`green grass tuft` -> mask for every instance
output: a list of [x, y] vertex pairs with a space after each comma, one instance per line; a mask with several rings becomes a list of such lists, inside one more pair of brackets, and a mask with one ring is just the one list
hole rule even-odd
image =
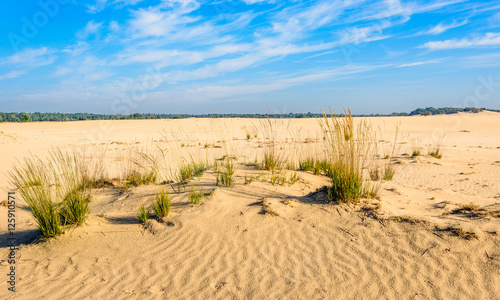
[[149, 211], [146, 210], [144, 205], [142, 205], [139, 209], [138, 216], [137, 214], [137, 219], [141, 224], [145, 224], [149, 219]]
[[197, 191], [196, 191], [194, 187], [193, 187], [191, 192], [188, 197], [192, 206], [196, 206], [200, 204], [201, 200], [203, 199], [205, 194], [204, 194], [203, 190]]
[[156, 198], [152, 205], [153, 207], [154, 212], [158, 220], [162, 220], [165, 217], [170, 213], [171, 205], [170, 196], [169, 198], [168, 191], [164, 190], [161, 190], [156, 196]]

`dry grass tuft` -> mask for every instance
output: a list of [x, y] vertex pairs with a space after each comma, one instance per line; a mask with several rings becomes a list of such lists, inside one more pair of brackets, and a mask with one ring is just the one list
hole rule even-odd
[[366, 121], [362, 120], [356, 125], [353, 118], [350, 110], [346, 110], [342, 116], [330, 111], [329, 115], [324, 111], [318, 120], [323, 130], [327, 147], [328, 175], [331, 179], [332, 185], [328, 192], [328, 199], [339, 203], [358, 202], [362, 196], [367, 184], [363, 179], [363, 169], [366, 165], [368, 156], [373, 145], [373, 135], [371, 127]]

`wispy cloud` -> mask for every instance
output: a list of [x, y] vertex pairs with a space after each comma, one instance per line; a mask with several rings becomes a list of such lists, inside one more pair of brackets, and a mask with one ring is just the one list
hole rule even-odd
[[0, 65], [13, 65], [18, 67], [31, 69], [36, 68], [47, 65], [53, 64], [58, 57], [54, 55], [54, 51], [49, 49], [46, 47], [41, 47], [43, 48], [33, 49], [29, 48], [23, 51], [17, 53], [11, 56], [4, 58], [0, 58]]
[[16, 78], [25, 74], [27, 73], [24, 71], [12, 71], [8, 73], [3, 75], [0, 75], [0, 81], [3, 80], [11, 79]]
[[104, 22], [98, 23], [96, 23], [93, 19], [92, 21], [88, 22], [84, 28], [76, 33], [76, 35], [79, 39], [84, 40], [88, 38], [90, 36], [98, 34], [98, 33]]
[[430, 64], [438, 63], [442, 60], [431, 60], [427, 61], [423, 61], [415, 62], [411, 63], [401, 64], [395, 67], [398, 68], [410, 67], [423, 65]]
[[500, 33], [487, 33], [483, 36], [470, 39], [465, 38], [459, 39], [455, 39], [440, 41], [428, 42], [418, 47], [420, 48], [426, 48], [430, 50], [438, 50], [453, 49], [474, 47], [487, 46], [495, 46], [500, 45]]
[[433, 27], [432, 27], [427, 30], [421, 31], [414, 35], [412, 36], [431, 35], [438, 35], [447, 31], [451, 29], [459, 27], [467, 24], [468, 20], [466, 18], [465, 20], [459, 21], [455, 20], [452, 22], [447, 24], [443, 22], [440, 23]]
[[94, 4], [87, 4], [88, 12], [91, 13], [96, 13], [101, 11], [110, 6], [116, 6], [121, 7], [129, 5], [135, 5], [145, 0], [96, 0]]

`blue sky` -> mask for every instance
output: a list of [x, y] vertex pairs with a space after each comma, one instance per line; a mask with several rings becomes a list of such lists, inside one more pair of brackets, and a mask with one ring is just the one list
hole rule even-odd
[[436, 1], [362, 1], [238, 0], [233, 1], [157, 0], [50, 0], [28, 1], [3, 1], [0, 5], [0, 111], [85, 112], [124, 114], [137, 112], [170, 113], [246, 113], [267, 112], [268, 108], [277, 113], [302, 112], [318, 112], [320, 108], [341, 109], [349, 106], [355, 113], [386, 113], [412, 110], [419, 107], [455, 107], [474, 106], [500, 109], [500, 2], [448, 0]]

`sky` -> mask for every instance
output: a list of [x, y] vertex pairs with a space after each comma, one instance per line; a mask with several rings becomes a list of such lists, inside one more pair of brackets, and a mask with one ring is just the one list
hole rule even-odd
[[455, 0], [428, 1], [314, 0], [303, 1], [257, 0], [211, 1], [181, 0], [45, 0], [1, 1], [0, 9], [0, 112], [84, 112], [114, 114], [147, 113], [285, 113], [318, 112], [321, 108], [339, 110], [350, 107], [355, 114], [409, 112], [420, 107], [481, 107], [500, 109], [500, 2]]

